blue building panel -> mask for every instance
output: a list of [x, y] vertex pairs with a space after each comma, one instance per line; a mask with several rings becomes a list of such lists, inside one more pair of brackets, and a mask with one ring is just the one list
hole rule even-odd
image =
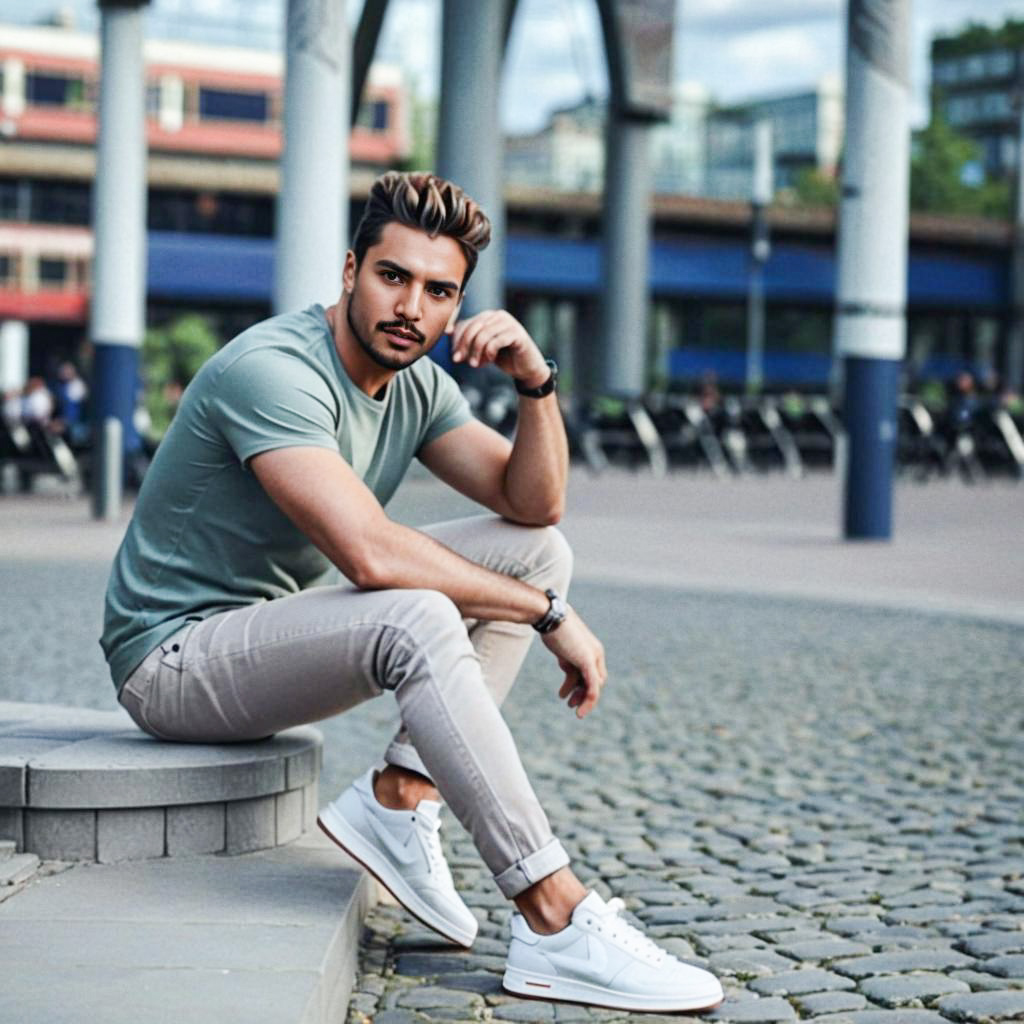
[[[149, 232], [148, 291], [158, 297], [270, 302], [273, 289], [274, 240]], [[649, 276], [653, 291], [658, 295], [743, 301], [747, 293], [749, 270], [748, 244], [739, 240], [696, 237], [653, 243]], [[1009, 272], [1004, 253], [983, 255], [914, 250], [910, 253], [908, 275], [910, 305], [1004, 309], [1009, 301]], [[598, 295], [601, 281], [601, 251], [597, 240], [510, 236], [506, 243], [506, 278], [508, 287], [547, 294]], [[767, 300], [830, 305], [835, 299], [836, 261], [831, 247], [799, 243], [774, 243], [764, 279]]]
[[[690, 348], [673, 349], [669, 354], [669, 377], [674, 380], [696, 380], [708, 373], [713, 373], [722, 384], [742, 384], [746, 378], [746, 353], [738, 350]], [[831, 360], [828, 354], [779, 352], [768, 349], [764, 354], [763, 361], [764, 383], [769, 386], [778, 383], [823, 386], [828, 382]]]
[[210, 235], [195, 235], [167, 232], [148, 232], [148, 294], [163, 298], [194, 298], [233, 301], [270, 302], [273, 288], [274, 244], [272, 239], [257, 239]]
[[589, 240], [519, 236], [512, 235], [506, 239], [506, 283], [508, 287], [541, 291], [545, 293], [596, 294], [601, 276], [600, 249], [595, 241]]

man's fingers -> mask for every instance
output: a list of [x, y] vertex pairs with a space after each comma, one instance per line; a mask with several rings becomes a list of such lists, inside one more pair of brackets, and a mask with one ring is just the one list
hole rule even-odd
[[585, 686], [585, 695], [577, 707], [577, 717], [582, 719], [597, 705], [600, 695], [603, 676], [599, 674], [596, 665], [583, 670], [582, 673]]

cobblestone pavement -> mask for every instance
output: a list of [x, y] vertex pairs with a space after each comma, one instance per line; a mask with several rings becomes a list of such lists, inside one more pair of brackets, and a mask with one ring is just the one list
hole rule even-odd
[[[589, 585], [576, 588], [575, 603], [600, 633], [621, 638], [610, 650], [611, 681], [596, 713], [580, 724], [554, 700], [555, 675], [543, 650], [534, 651], [506, 711], [536, 787], [584, 882], [604, 893], [624, 896], [629, 910], [672, 952], [718, 973], [728, 996], [710, 1021], [771, 1022], [807, 1018], [856, 1024], [918, 1024], [1024, 1018], [1024, 709], [1021, 698], [1024, 634], [1019, 628], [917, 614]], [[470, 953], [440, 945], [398, 907], [382, 905], [369, 917], [349, 1024], [487, 1020], [536, 1021], [622, 1020], [623, 1013], [520, 1000], [500, 991], [509, 911], [458, 825], [450, 819], [444, 833], [457, 883], [481, 922], [480, 936]]]
[[[556, 699], [557, 672], [545, 651], [533, 651], [506, 711], [532, 779], [583, 880], [607, 895], [621, 895], [648, 930], [673, 951], [720, 974], [728, 999], [709, 1019], [742, 1023], [807, 1018], [868, 1024], [1024, 1019], [1024, 630], [1017, 624], [842, 603], [859, 571], [864, 600], [874, 600], [889, 577], [915, 603], [928, 588], [981, 609], [1023, 604], [1016, 491], [903, 491], [908, 525], [892, 548], [834, 545], [826, 517], [813, 512], [826, 492], [819, 481], [719, 489], [698, 482], [577, 481], [577, 509], [567, 526], [580, 555], [573, 601], [608, 647], [611, 680], [597, 712], [580, 724]], [[48, 507], [30, 505], [4, 504], [0, 541], [0, 697], [116, 707], [96, 640], [102, 592], [117, 532], [83, 524], [76, 508], [57, 521]], [[470, 842], [449, 815], [445, 836], [458, 882], [481, 921], [481, 936], [468, 954], [440, 946], [397, 907], [381, 906], [369, 917], [349, 1024], [471, 1020], [570, 1021], [622, 1019], [622, 1014], [519, 1000], [500, 993], [509, 908], [487, 877]], [[381, 698], [326, 723], [322, 795], [328, 799], [379, 754], [396, 721], [393, 703]], [[453, 514], [449, 499], [420, 490], [405, 519], [419, 522]], [[715, 592], [715, 588], [749, 590], [767, 578], [800, 587], [804, 598]]]

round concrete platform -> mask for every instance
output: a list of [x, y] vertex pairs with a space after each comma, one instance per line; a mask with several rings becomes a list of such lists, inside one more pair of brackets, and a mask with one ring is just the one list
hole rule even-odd
[[14, 840], [18, 849], [46, 859], [112, 861], [216, 853], [236, 854], [281, 845], [295, 839], [315, 822], [322, 747], [320, 732], [312, 727], [294, 728], [262, 742], [216, 745], [164, 743], [141, 733], [123, 711], [104, 712], [52, 705], [0, 702], [0, 839]]

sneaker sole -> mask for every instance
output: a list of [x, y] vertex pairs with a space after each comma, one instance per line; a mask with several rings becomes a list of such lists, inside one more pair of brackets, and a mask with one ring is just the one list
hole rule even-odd
[[[423, 924], [453, 943], [467, 949], [471, 948], [477, 932], [469, 933], [459, 929], [437, 915], [394, 870], [360, 834], [339, 815], [327, 811], [320, 814], [317, 819], [317, 825], [326, 836], [374, 877], [395, 899], [402, 907]], [[325, 823], [325, 813], [329, 815], [329, 820]]]
[[522, 997], [551, 1002], [564, 1002], [584, 1004], [604, 1008], [641, 1012], [668, 1012], [710, 1010], [722, 1004], [724, 998], [719, 995], [698, 995], [676, 998], [663, 996], [647, 997], [634, 993], [617, 992], [600, 985], [508, 967], [503, 977], [503, 988], [508, 992]]

